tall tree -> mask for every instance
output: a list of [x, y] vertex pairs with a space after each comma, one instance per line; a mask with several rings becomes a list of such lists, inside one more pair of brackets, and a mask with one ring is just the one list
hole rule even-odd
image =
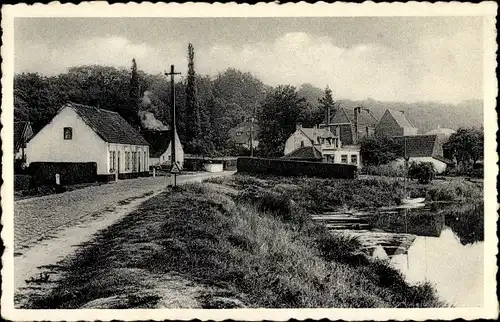
[[334, 99], [333, 101], [332, 93], [331, 89], [327, 86], [324, 91], [324, 96], [318, 100], [320, 107], [321, 112], [324, 116], [325, 123], [327, 123], [331, 120], [326, 119], [330, 116], [330, 117], [335, 114], [336, 110], [336, 107]]
[[119, 114], [126, 120], [134, 127], [139, 128], [140, 126], [139, 108], [141, 101], [140, 91], [139, 84], [139, 79], [135, 57], [132, 61], [129, 88], [129, 96], [128, 103], [118, 110]]
[[200, 127], [200, 117], [199, 108], [197, 100], [196, 82], [196, 78], [194, 66], [194, 49], [193, 45], [189, 42], [188, 49], [188, 70], [186, 90], [186, 133], [185, 137], [188, 142], [199, 138], [201, 130]]
[[259, 148], [263, 156], [283, 156], [285, 143], [288, 138], [295, 130], [296, 124], [300, 119], [301, 113], [307, 106], [305, 99], [298, 96], [295, 87], [287, 85], [280, 85], [267, 96], [258, 115], [258, 119], [261, 130], [259, 137]]

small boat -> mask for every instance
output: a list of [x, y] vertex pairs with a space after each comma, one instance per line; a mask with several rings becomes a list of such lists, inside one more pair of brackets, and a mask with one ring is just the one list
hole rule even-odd
[[422, 197], [419, 198], [407, 198], [401, 199], [401, 203], [404, 204], [419, 204], [426, 200]]

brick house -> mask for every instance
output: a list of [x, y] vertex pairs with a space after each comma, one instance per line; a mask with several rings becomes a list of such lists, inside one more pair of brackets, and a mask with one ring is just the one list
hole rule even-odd
[[[360, 108], [348, 109], [341, 107], [330, 117], [328, 124], [320, 124], [319, 128], [329, 128], [330, 132], [339, 137], [343, 145], [343, 146], [356, 145], [361, 138], [371, 135], [374, 133], [378, 120], [369, 110]], [[357, 117], [357, 123], [355, 122]]]
[[412, 136], [417, 135], [418, 130], [409, 119], [403, 112], [387, 109], [381, 118], [378, 122], [375, 128], [375, 134], [380, 135], [391, 137], [402, 136]]

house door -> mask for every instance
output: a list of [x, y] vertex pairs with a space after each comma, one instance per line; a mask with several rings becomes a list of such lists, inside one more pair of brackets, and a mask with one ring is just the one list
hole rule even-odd
[[120, 168], [121, 163], [120, 162], [120, 151], [118, 151], [117, 158], [117, 173], [119, 174], [121, 169]]

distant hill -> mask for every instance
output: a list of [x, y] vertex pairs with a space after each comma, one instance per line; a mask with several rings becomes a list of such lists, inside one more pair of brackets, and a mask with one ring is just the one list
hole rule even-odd
[[[438, 127], [447, 128], [456, 130], [461, 127], [479, 127], [483, 125], [483, 100], [471, 100], [463, 101], [458, 104], [453, 104], [430, 101], [410, 103], [402, 102], [385, 102], [368, 99], [360, 101], [355, 101], [354, 100], [338, 100], [340, 105], [347, 108], [353, 108], [360, 105], [370, 109], [374, 115], [380, 118], [386, 109], [390, 109], [402, 111], [406, 114], [419, 130], [419, 133], [424, 133]], [[304, 84], [299, 89], [298, 93], [314, 106], [318, 105], [318, 98], [323, 96], [323, 90], [309, 84]]]

